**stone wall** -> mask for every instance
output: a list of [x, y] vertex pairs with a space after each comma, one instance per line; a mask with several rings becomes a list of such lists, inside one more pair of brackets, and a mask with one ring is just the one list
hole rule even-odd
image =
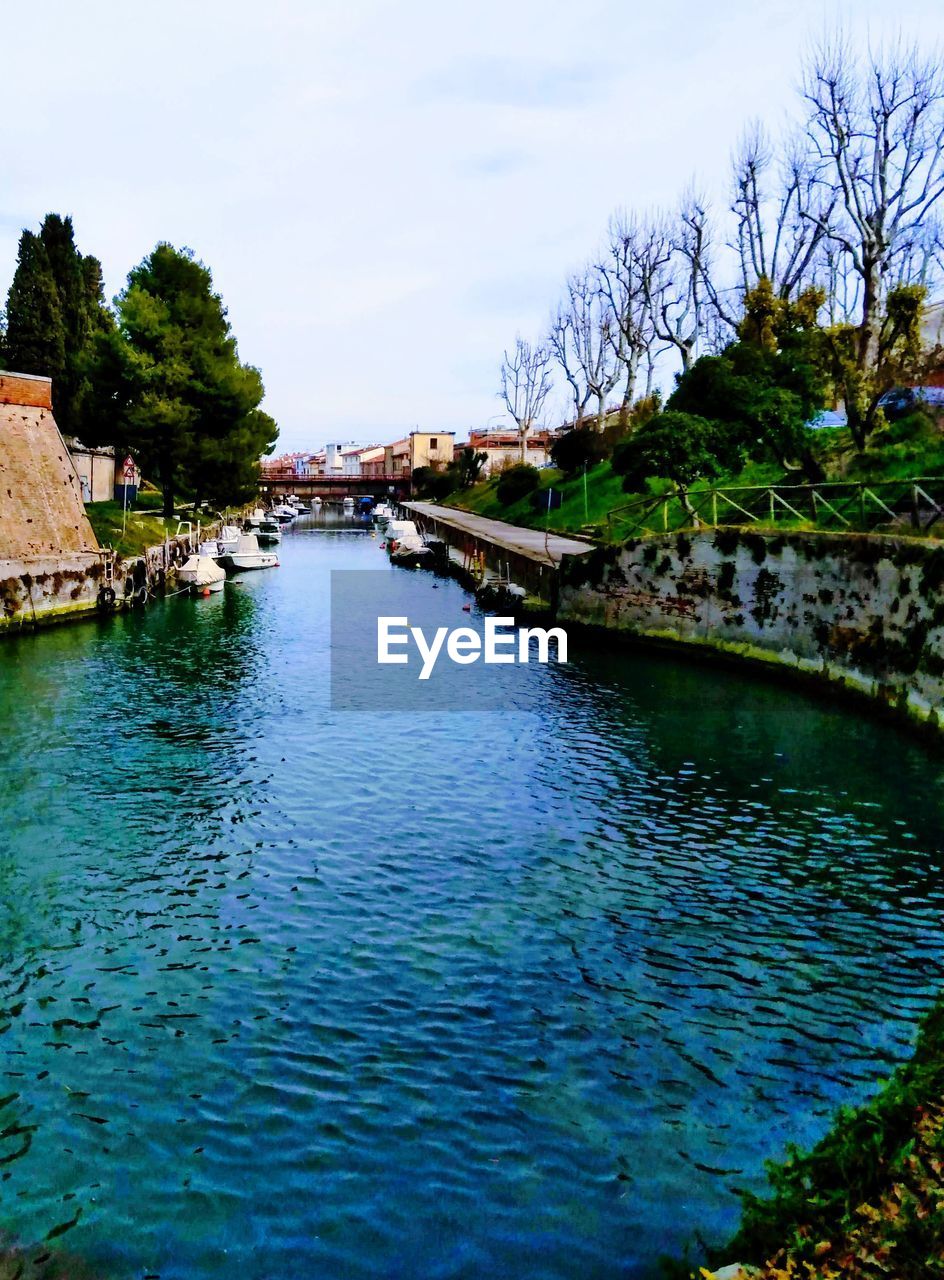
[[864, 693], [917, 720], [944, 730], [944, 543], [838, 534], [765, 535], [737, 529], [719, 529], [700, 533], [667, 535], [594, 550], [592, 555], [563, 565], [558, 619], [610, 628], [642, 637], [694, 645], [785, 667]]
[[99, 546], [85, 513], [80, 484], [67, 449], [51, 412], [51, 381], [47, 378], [0, 373], [0, 557], [28, 561], [34, 559], [96, 553]]

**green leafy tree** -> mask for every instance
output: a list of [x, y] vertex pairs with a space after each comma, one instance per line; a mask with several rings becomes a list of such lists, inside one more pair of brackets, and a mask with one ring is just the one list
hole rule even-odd
[[116, 429], [136, 454], [142, 467], [158, 479], [163, 491], [165, 514], [172, 514], [178, 489], [186, 488], [198, 500], [210, 498], [220, 506], [245, 500], [257, 490], [259, 456], [271, 450], [278, 432], [274, 420], [258, 408], [265, 392], [258, 369], [242, 364], [221, 298], [213, 291], [211, 271], [190, 252], [162, 243], [129, 274], [127, 287], [117, 299], [118, 325], [115, 332], [99, 335], [97, 359], [103, 394], [116, 418]]
[[488, 454], [483, 451], [478, 451], [468, 445], [456, 455], [449, 469], [453, 474], [455, 481], [454, 488], [466, 489], [471, 487], [478, 482], [481, 477], [483, 468], [488, 459]]
[[20, 238], [16, 268], [7, 299], [7, 316], [3, 355], [5, 367], [18, 372], [52, 377], [54, 388], [64, 373], [66, 357], [66, 336], [56, 283], [46, 248], [39, 236], [25, 230]]
[[687, 494], [696, 480], [717, 477], [732, 458], [732, 446], [717, 423], [699, 415], [667, 409], [641, 425], [635, 433], [616, 448], [612, 463], [614, 472], [623, 477], [623, 489], [628, 492], [641, 492], [652, 477], [672, 480], [685, 511], [693, 513]]
[[[91, 399], [89, 364], [95, 334], [112, 329], [114, 321], [104, 299], [101, 265], [95, 257], [81, 255], [76, 247], [72, 218], [50, 213], [45, 217], [38, 236], [26, 230], [21, 237], [18, 264], [8, 299], [8, 321], [4, 359], [9, 366], [53, 378], [53, 406], [58, 424], [66, 434], [83, 434], [87, 424], [97, 431], [100, 425], [83, 413], [83, 404]], [[95, 443], [112, 443], [105, 439]]]
[[604, 434], [593, 425], [581, 424], [555, 438], [550, 453], [555, 466], [569, 475], [577, 474], [585, 467], [593, 467], [607, 455], [607, 447]]
[[824, 333], [829, 369], [836, 395], [844, 400], [851, 434], [857, 447], [863, 449], [874, 430], [883, 424], [880, 398], [895, 386], [920, 384], [933, 371], [940, 367], [944, 354], [940, 346], [930, 347], [922, 340], [922, 324], [926, 302], [926, 288], [921, 285], [900, 285], [888, 292], [878, 325], [874, 362], [864, 366], [861, 356], [861, 329], [853, 324], [841, 324], [829, 327]]

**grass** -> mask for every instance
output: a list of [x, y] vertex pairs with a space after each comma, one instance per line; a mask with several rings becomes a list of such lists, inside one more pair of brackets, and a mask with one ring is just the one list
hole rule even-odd
[[177, 524], [176, 518], [166, 521], [155, 511], [140, 511], [135, 508], [128, 510], [124, 532], [122, 504], [112, 501], [86, 504], [86, 512], [99, 543], [104, 546], [110, 546], [121, 556], [132, 556], [141, 554], [147, 548], [161, 543], [176, 530]]
[[738, 1261], [758, 1266], [763, 1280], [830, 1280], [834, 1277], [915, 1280], [944, 1276], [944, 998], [925, 1017], [913, 1058], [899, 1067], [876, 1098], [861, 1108], [842, 1110], [829, 1134], [807, 1154], [794, 1149], [783, 1164], [767, 1166], [772, 1193], [768, 1198], [746, 1196], [741, 1228], [715, 1263]]
[[[446, 504], [521, 526], [584, 534], [607, 540], [620, 536], [619, 522], [610, 528], [608, 514], [644, 498], [672, 492], [667, 481], [651, 481], [646, 494], [624, 492], [621, 481], [607, 460], [587, 471], [586, 483], [583, 474], [571, 477], [552, 469], [540, 471], [538, 492], [505, 507], [497, 500], [497, 475], [465, 491], [457, 491], [444, 500]], [[944, 476], [944, 431], [941, 417], [933, 419], [915, 413], [875, 433], [866, 451], [858, 452], [846, 428], [831, 428], [816, 432], [815, 451], [828, 480], [878, 483], [922, 476]], [[692, 497], [712, 487], [759, 486], [803, 483], [795, 474], [788, 475], [777, 463], [751, 461], [738, 471], [721, 476], [711, 486], [705, 481], [692, 486]], [[548, 513], [542, 498], [549, 486], [561, 493], [561, 505]], [[679, 527], [687, 522], [680, 504], [672, 502], [669, 512], [669, 527]], [[777, 528], [813, 527], [811, 522], [777, 519]]]

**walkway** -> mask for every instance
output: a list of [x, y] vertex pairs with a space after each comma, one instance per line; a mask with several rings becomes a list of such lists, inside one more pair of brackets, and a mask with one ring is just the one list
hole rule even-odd
[[514, 526], [497, 520], [433, 503], [409, 501], [399, 504], [405, 509], [428, 521], [434, 521], [449, 528], [475, 537], [539, 563], [559, 566], [563, 555], [584, 555], [592, 550], [591, 544], [551, 532]]

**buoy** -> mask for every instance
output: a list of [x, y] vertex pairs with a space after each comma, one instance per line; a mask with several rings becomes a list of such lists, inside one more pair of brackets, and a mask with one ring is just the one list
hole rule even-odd
[[462, 610], [466, 612], [471, 612], [471, 604], [467, 603], [462, 606]]
[[202, 594], [203, 598], [208, 598], [211, 594], [209, 587], [203, 589]]

